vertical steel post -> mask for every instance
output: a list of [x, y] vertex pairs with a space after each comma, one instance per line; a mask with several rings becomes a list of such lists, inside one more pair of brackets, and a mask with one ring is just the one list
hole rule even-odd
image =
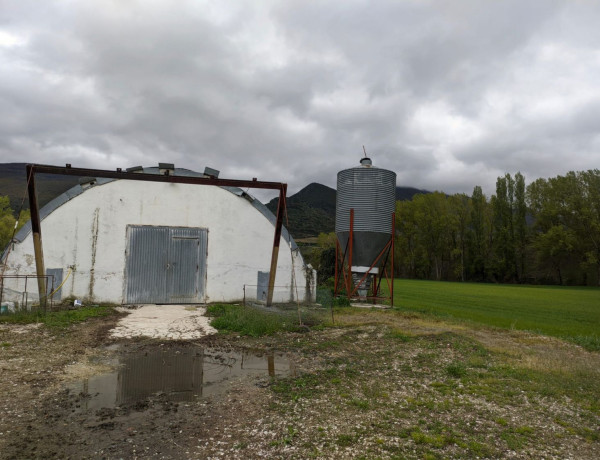
[[351, 266], [352, 268], [353, 245], [353, 236], [354, 214], [354, 208], [350, 208], [350, 220], [349, 243], [348, 269], [347, 288], [347, 295], [350, 300], [352, 288], [352, 273]]
[[275, 366], [274, 355], [275, 354], [271, 353], [267, 355], [268, 374], [271, 378], [275, 376]]
[[340, 250], [339, 246], [339, 242], [336, 234], [335, 260], [334, 283], [334, 296], [337, 295], [338, 289], [339, 276], [338, 269], [338, 253]]
[[[283, 216], [285, 209], [285, 201], [287, 188], [287, 184], [282, 184], [280, 189], [276, 221], [275, 232], [269, 277], [269, 282], [267, 298], [267, 306], [271, 306], [272, 304], [275, 282], [279, 249], [280, 243], [283, 220]], [[292, 259], [292, 265], [294, 262]]]
[[46, 309], [46, 285], [44, 259], [43, 253], [41, 229], [41, 225], [35, 185], [35, 166], [30, 164], [26, 166], [26, 172], [28, 179], [28, 191], [30, 210], [31, 222], [37, 278], [40, 308]]
[[391, 273], [390, 296], [390, 306], [393, 307], [394, 305], [394, 255], [395, 255], [394, 251], [395, 245], [394, 246], [395, 236], [395, 211], [392, 214], [392, 228], [391, 255], [392, 253], [391, 262]]

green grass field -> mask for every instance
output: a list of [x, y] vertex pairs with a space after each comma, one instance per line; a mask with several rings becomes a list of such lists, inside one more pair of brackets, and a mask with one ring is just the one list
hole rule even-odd
[[563, 338], [581, 345], [591, 350], [600, 350], [600, 288], [487, 284], [442, 282], [411, 280], [395, 280], [394, 289], [394, 307], [477, 322], [492, 326], [532, 331]]

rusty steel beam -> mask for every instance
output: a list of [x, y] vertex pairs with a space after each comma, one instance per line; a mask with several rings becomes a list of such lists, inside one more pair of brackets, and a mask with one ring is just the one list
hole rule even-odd
[[28, 194], [30, 209], [30, 216], [34, 250], [40, 307], [45, 310], [46, 306], [46, 291], [45, 268], [42, 243], [41, 226], [35, 183], [35, 167], [32, 165], [26, 165], [26, 172], [28, 179], [27, 188], [28, 186]]
[[254, 188], [280, 190], [283, 184], [278, 182], [269, 182], [254, 180], [221, 179], [210, 177], [193, 177], [169, 175], [149, 174], [121, 171], [113, 171], [82, 168], [76, 168], [68, 166], [64, 167], [34, 164], [30, 166], [34, 169], [34, 173], [41, 173], [63, 175], [85, 177], [97, 177], [143, 181], [188, 184], [226, 186], [242, 188]]
[[354, 208], [350, 208], [350, 218], [349, 241], [349, 245], [348, 264], [349, 270], [348, 268], [347, 291], [347, 296], [349, 300], [351, 296], [352, 284], [352, 275], [353, 249], [354, 213]]
[[255, 179], [251, 180], [220, 179], [212, 177], [194, 177], [126, 172], [119, 170], [113, 171], [84, 168], [74, 168], [69, 165], [62, 167], [49, 165], [29, 164], [25, 166], [29, 180], [28, 188], [36, 267], [38, 278], [38, 287], [40, 302], [44, 302], [45, 308], [46, 294], [45, 281], [42, 277], [45, 273], [41, 232], [41, 225], [35, 187], [35, 174], [40, 173], [84, 177], [98, 177], [141, 181], [215, 186], [279, 190], [279, 200], [271, 262], [267, 300], [267, 305], [270, 306], [272, 302], [284, 212], [287, 183], [259, 181]]
[[338, 276], [338, 253], [340, 252], [340, 248], [339, 241], [336, 234], [335, 262], [334, 279], [334, 295], [337, 295], [338, 289], [338, 284], [339, 280]]
[[[278, 257], [283, 220], [283, 216], [285, 211], [285, 203], [287, 188], [287, 184], [281, 184], [278, 202], [276, 225], [274, 238], [273, 249], [269, 274], [269, 284], [267, 296], [267, 305], [268, 307], [272, 305]], [[293, 258], [290, 263], [294, 263]]]

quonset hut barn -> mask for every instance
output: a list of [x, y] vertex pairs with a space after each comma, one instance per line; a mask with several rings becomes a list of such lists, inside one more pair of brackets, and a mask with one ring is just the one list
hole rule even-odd
[[[273, 242], [275, 217], [264, 205], [239, 188], [98, 178], [88, 178], [55, 199], [39, 211], [42, 221], [46, 273], [54, 276], [54, 287], [64, 283], [53, 299], [70, 296], [123, 304], [232, 302], [244, 297], [244, 285], [248, 286], [250, 296], [263, 301], [266, 297]], [[284, 227], [281, 235], [273, 302], [312, 301], [315, 295], [316, 271], [305, 264], [296, 244]], [[31, 275], [36, 273], [31, 227], [29, 222], [17, 234], [10, 252], [3, 255], [7, 275]], [[6, 278], [4, 282], [4, 299], [20, 302], [23, 290], [23, 280]], [[180, 167], [165, 173], [177, 176], [200, 177], [206, 176]], [[159, 168], [135, 168], [139, 174], [166, 174]], [[28, 296], [34, 291], [35, 280], [31, 280]]]

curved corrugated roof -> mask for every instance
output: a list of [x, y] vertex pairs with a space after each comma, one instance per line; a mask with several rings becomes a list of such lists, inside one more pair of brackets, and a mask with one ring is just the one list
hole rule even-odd
[[[81, 185], [76, 185], [51, 201], [40, 210], [40, 220], [42, 221], [56, 209], [91, 188], [122, 179], [94, 178], [95, 184], [84, 187]], [[236, 187], [227, 187], [221, 186], [220, 188], [224, 189], [235, 195], [248, 200], [254, 208], [255, 208], [269, 220], [274, 227], [276, 223], [276, 217], [266, 206], [246, 192]], [[31, 221], [29, 221], [15, 234], [14, 241], [22, 242], [31, 231]], [[174, 173], [175, 176], [193, 177], [205, 177], [203, 174], [183, 168], [175, 168]], [[291, 246], [293, 250], [297, 249], [297, 245], [285, 227], [282, 227], [282, 236]], [[148, 167], [143, 169], [143, 174], [160, 174], [159, 167]], [[1, 260], [6, 256], [3, 252]]]

